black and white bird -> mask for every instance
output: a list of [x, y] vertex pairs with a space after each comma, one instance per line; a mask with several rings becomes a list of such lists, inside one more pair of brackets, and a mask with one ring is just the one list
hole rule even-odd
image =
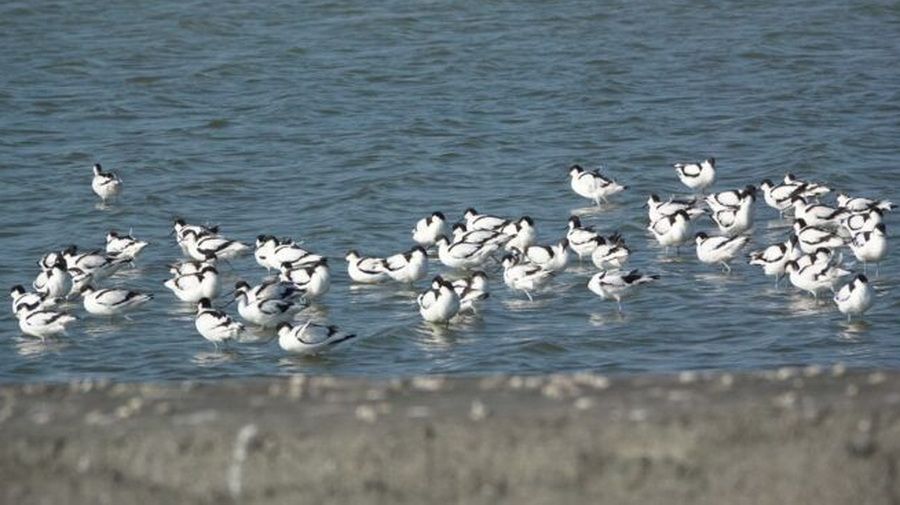
[[591, 255], [592, 262], [598, 269], [605, 270], [612, 270], [621, 268], [628, 260], [632, 251], [626, 246], [624, 241], [617, 232], [608, 238], [599, 236], [595, 239], [596, 247]]
[[508, 250], [514, 248], [523, 249], [533, 245], [536, 241], [536, 231], [533, 219], [528, 216], [524, 216], [518, 220], [510, 223], [505, 227], [501, 231], [505, 234], [512, 237], [503, 246]]
[[149, 244], [145, 241], [138, 240], [131, 235], [124, 235], [120, 234], [114, 230], [110, 230], [106, 237], [106, 253], [112, 255], [123, 258], [129, 258], [133, 259]]
[[58, 299], [43, 293], [39, 293], [27, 292], [23, 286], [19, 285], [15, 285], [10, 290], [10, 296], [12, 299], [11, 309], [13, 314], [17, 316], [22, 312], [26, 312], [53, 307], [58, 304]]
[[736, 190], [728, 190], [708, 195], [704, 200], [713, 212], [724, 209], [738, 209], [745, 200], [751, 195], [755, 196], [757, 191], [754, 186], [749, 185], [744, 188]]
[[847, 315], [849, 323], [853, 316], [862, 316], [872, 305], [874, 301], [874, 294], [872, 289], [869, 284], [867, 277], [863, 274], [859, 274], [852, 280], [843, 286], [834, 296], [834, 300], [840, 312]]
[[172, 263], [168, 265], [169, 271], [174, 276], [186, 275], [199, 272], [204, 266], [215, 266], [215, 260], [209, 261], [205, 261], [186, 260], [178, 262]]
[[477, 313], [481, 302], [489, 297], [487, 285], [487, 277], [485, 273], [481, 271], [474, 271], [470, 276], [452, 281], [452, 285], [460, 300], [460, 313], [467, 312]]
[[306, 304], [298, 299], [290, 298], [257, 298], [247, 284], [238, 283], [234, 293], [238, 308], [238, 312], [245, 321], [264, 328], [274, 327], [283, 322], [291, 321], [295, 315], [305, 308]]
[[675, 163], [673, 166], [681, 182], [691, 190], [702, 191], [714, 183], [716, 175], [716, 160], [712, 157], [700, 162], [680, 163]]
[[551, 245], [533, 245], [521, 250], [517, 249], [511, 250], [512, 254], [519, 256], [522, 260], [537, 266], [551, 273], [558, 273], [563, 271], [567, 268], [569, 260], [569, 244], [567, 239], [562, 239], [557, 244]]
[[132, 264], [132, 259], [107, 254], [98, 250], [80, 253], [75, 245], [71, 245], [61, 253], [73, 283], [72, 290], [77, 291], [86, 284], [98, 282], [110, 276], [126, 265]]
[[249, 246], [240, 242], [234, 240], [230, 240], [217, 235], [198, 235], [198, 233], [192, 230], [184, 232], [182, 241], [186, 248], [189, 256], [195, 260], [201, 261], [213, 259], [220, 260], [228, 260], [233, 259], [242, 255], [249, 251]]
[[493, 253], [499, 249], [500, 244], [493, 242], [474, 243], [466, 242], [456, 242], [450, 243], [446, 236], [441, 236], [437, 242], [439, 260], [446, 266], [457, 269], [474, 269], [479, 268], [490, 258]]
[[32, 311], [20, 311], [17, 315], [19, 327], [24, 334], [42, 339], [42, 340], [59, 335], [66, 335], [68, 326], [77, 320], [75, 316], [62, 312], [49, 309], [40, 308]]
[[860, 197], [852, 197], [844, 193], [840, 193], [836, 197], [837, 206], [845, 209], [853, 213], [866, 212], [875, 209], [885, 212], [889, 212], [895, 209], [896, 205], [889, 201], [885, 200], [877, 200]]
[[68, 274], [65, 261], [62, 256], [58, 256], [56, 261], [50, 268], [42, 269], [33, 282], [32, 287], [38, 292], [46, 295], [51, 298], [60, 298], [64, 297], [69, 293], [70, 285], [70, 278]]
[[212, 308], [210, 299], [203, 298], [198, 303], [197, 313], [195, 319], [195, 326], [199, 333], [207, 340], [214, 343], [218, 347], [219, 342], [224, 342], [240, 339], [245, 331], [244, 325], [236, 321], [224, 312]]
[[802, 180], [791, 173], [787, 173], [783, 179], [783, 183], [787, 185], [793, 185], [803, 187], [799, 194], [799, 195], [809, 199], [812, 198], [818, 198], [830, 192], [832, 189], [822, 184]]
[[711, 216], [721, 233], [731, 236], [736, 236], [748, 231], [752, 228], [754, 220], [753, 217], [753, 204], [755, 200], [755, 193], [747, 193], [741, 200], [737, 207], [722, 207], [712, 213]]
[[789, 261], [785, 266], [785, 270], [788, 274], [792, 284], [799, 289], [808, 292], [818, 299], [819, 293], [828, 290], [834, 290], [834, 287], [841, 278], [851, 273], [836, 265], [828, 264], [823, 267], [817, 264], [813, 264], [805, 266], [800, 266], [798, 261]]
[[384, 259], [384, 265], [385, 271], [390, 278], [397, 282], [411, 284], [420, 280], [427, 275], [428, 261], [427, 253], [422, 245], [416, 245], [408, 251], [390, 256]]
[[851, 235], [861, 232], [874, 230], [875, 226], [883, 222], [884, 211], [877, 208], [873, 208], [867, 211], [846, 214], [841, 217], [841, 229], [839, 232]]
[[551, 277], [552, 273], [538, 265], [521, 261], [521, 257], [509, 253], [502, 261], [502, 265], [504, 269], [503, 278], [506, 285], [512, 289], [524, 292], [530, 301], [533, 301], [532, 292], [538, 289], [546, 283]]
[[164, 286], [173, 292], [173, 293], [180, 301], [196, 303], [201, 299], [206, 298], [211, 300], [217, 298], [220, 292], [220, 280], [218, 271], [214, 265], [210, 264], [201, 264], [200, 269], [192, 272], [176, 276], [164, 282]]
[[348, 264], [348, 274], [353, 282], [365, 284], [374, 284], [386, 281], [389, 277], [386, 271], [386, 266], [383, 258], [360, 256], [356, 250], [351, 250], [346, 254], [345, 258]]
[[[509, 242], [512, 237], [500, 231], [484, 229], [469, 230], [465, 224], [461, 223], [457, 223], [452, 226], [453, 239], [451, 244], [456, 243], [487, 244], [502, 246]], [[514, 226], [514, 222], [509, 224]]]
[[173, 225], [173, 233], [179, 246], [182, 250], [183, 254], [190, 255], [185, 239], [188, 233], [191, 233], [198, 238], [218, 236], [219, 232], [218, 226], [202, 225], [197, 225], [187, 224], [183, 218], [175, 218]]
[[589, 290], [605, 300], [612, 299], [617, 302], [618, 311], [622, 313], [622, 306], [621, 302], [623, 299], [633, 295], [638, 287], [642, 285], [659, 279], [658, 275], [641, 274], [638, 270], [632, 270], [626, 273], [604, 270], [592, 276], [587, 285]]
[[839, 225], [841, 218], [850, 213], [845, 208], [834, 208], [814, 201], [810, 202], [805, 198], [801, 196], [796, 196], [791, 199], [794, 212], [794, 219], [797, 220], [801, 219], [811, 226], [828, 227], [836, 227]]
[[792, 199], [796, 196], [803, 196], [805, 187], [798, 184], [783, 184], [785, 183], [774, 184], [770, 179], [766, 179], [759, 185], [764, 197], [764, 201], [771, 207], [778, 211], [781, 216], [782, 214], [793, 206]]
[[743, 235], [733, 237], [721, 236], [716, 236], [710, 237], [705, 232], [700, 232], [695, 235], [696, 250], [697, 256], [700, 261], [707, 264], [720, 264], [726, 272], [732, 272], [729, 263], [746, 244], [751, 237]]
[[324, 258], [316, 264], [300, 268], [295, 268], [289, 263], [283, 263], [281, 267], [280, 278], [282, 281], [291, 282], [304, 292], [304, 296], [307, 301], [311, 301], [320, 298], [330, 290], [330, 270], [328, 266], [327, 259]]
[[792, 235], [787, 241], [769, 246], [764, 249], [749, 253], [749, 264], [759, 266], [761, 266], [765, 275], [775, 277], [775, 286], [777, 289], [780, 278], [785, 274], [785, 266], [788, 261], [796, 260], [801, 256], [802, 252], [799, 247], [799, 242], [796, 236]]
[[667, 254], [669, 247], [673, 246], [677, 248], [689, 240], [691, 235], [691, 221], [688, 213], [684, 210], [680, 210], [669, 216], [665, 216], [650, 224], [648, 229], [653, 235], [661, 246], [665, 247]]
[[84, 300], [83, 304], [86, 311], [91, 314], [103, 316], [113, 316], [124, 315], [138, 308], [153, 299], [153, 294], [145, 293], [123, 289], [108, 288], [104, 289], [94, 289], [91, 285], [87, 285], [80, 288], [80, 293]]
[[822, 247], [833, 249], [845, 245], [844, 240], [833, 231], [823, 228], [808, 225], [802, 218], [794, 221], [793, 230], [798, 239], [800, 247], [803, 252], [809, 254]]
[[446, 323], [458, 313], [460, 309], [460, 300], [452, 284], [441, 277], [437, 276], [433, 280], [431, 285], [428, 290], [420, 294], [417, 299], [420, 314], [425, 321], [432, 323]]
[[875, 226], [873, 230], [860, 232], [854, 235], [849, 243], [850, 247], [858, 261], [864, 263], [864, 273], [869, 263], [876, 263], [876, 275], [878, 275], [877, 268], [880, 263], [884, 258], [887, 251], [886, 228], [884, 224], [880, 223]]
[[415, 227], [412, 231], [414, 241], [418, 244], [424, 247], [429, 247], [435, 243], [440, 236], [448, 234], [446, 219], [442, 212], [434, 212], [429, 216], [421, 219], [416, 223]]
[[317, 263], [325, 257], [315, 254], [301, 247], [293, 241], [289, 239], [278, 239], [273, 236], [261, 236], [257, 238], [257, 246], [254, 255], [258, 263], [268, 269], [279, 269], [283, 263], [287, 262], [291, 264], [293, 268], [299, 268], [312, 265]]
[[305, 292], [294, 283], [283, 281], [280, 278], [276, 277], [267, 279], [255, 286], [251, 286], [248, 282], [239, 279], [235, 284], [235, 293], [242, 291], [246, 293], [248, 302], [267, 299], [272, 299], [290, 301], [300, 301], [305, 299]]
[[281, 323], [277, 326], [278, 342], [279, 346], [285, 351], [293, 354], [304, 355], [316, 354], [335, 347], [356, 338], [356, 335], [340, 331], [336, 326], [328, 326], [316, 324], [308, 321], [302, 325], [285, 322]]
[[464, 218], [467, 230], [486, 230], [499, 231], [511, 222], [507, 219], [486, 214], [481, 214], [475, 209], [470, 207], [465, 210], [464, 214]]
[[648, 214], [649, 222], [652, 223], [663, 217], [671, 216], [680, 211], [686, 212], [691, 220], [703, 215], [707, 212], [699, 206], [696, 199], [685, 200], [672, 197], [663, 202], [657, 194], [651, 194], [647, 201], [646, 206], [648, 210]]
[[605, 176], [597, 170], [586, 170], [582, 166], [575, 164], [569, 168], [570, 184], [572, 189], [576, 194], [594, 201], [595, 205], [599, 206], [603, 202], [607, 202], [608, 197], [627, 189], [627, 186], [624, 186]]
[[568, 221], [566, 237], [569, 242], [569, 246], [576, 254], [580, 260], [589, 255], [597, 248], [598, 243], [596, 239], [601, 236], [593, 227], [583, 227], [579, 216], [571, 216]]
[[104, 202], [116, 196], [121, 192], [122, 186], [122, 181], [114, 171], [104, 172], [100, 163], [95, 163], [93, 167], [92, 189]]

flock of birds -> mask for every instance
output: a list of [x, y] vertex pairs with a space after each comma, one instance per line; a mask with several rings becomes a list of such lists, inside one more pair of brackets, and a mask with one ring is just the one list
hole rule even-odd
[[[690, 199], [649, 197], [646, 203], [650, 233], [666, 251], [694, 242], [698, 261], [731, 271], [729, 265], [747, 245], [754, 222], [753, 206], [760, 189], [768, 206], [794, 219], [790, 234], [784, 241], [747, 254], [750, 263], [775, 279], [775, 287], [785, 275], [794, 286], [816, 297], [830, 290], [838, 309], [850, 318], [864, 314], [875, 300], [866, 273], [869, 262], [877, 267], [887, 254], [884, 214], [895, 207], [891, 202], [838, 194], [834, 206], [820, 202], [831, 188], [787, 174], [779, 184], [766, 179], [760, 186], [704, 194], [717, 178], [714, 158], [699, 162], [674, 164], [677, 176], [696, 196]], [[489, 295], [486, 268], [491, 261], [501, 264], [504, 284], [528, 298], [568, 266], [574, 254], [580, 261], [589, 258], [599, 271], [591, 277], [586, 287], [604, 300], [614, 300], [621, 313], [623, 300], [659, 276], [623, 269], [632, 253], [619, 233], [605, 236], [570, 216], [566, 236], [556, 244], [538, 245], [535, 223], [528, 215], [514, 220], [483, 214], [469, 207], [460, 222], [451, 225], [441, 211], [419, 220], [411, 233], [416, 246], [386, 258], [364, 256], [353, 250], [346, 254], [348, 276], [354, 283], [375, 284], [390, 282], [413, 284], [428, 276], [429, 249], [434, 249], [439, 263], [466, 275], [451, 280], [438, 274], [416, 299], [421, 317], [430, 323], [447, 324], [460, 313], [476, 313]], [[223, 236], [217, 226], [190, 224], [176, 218], [173, 227], [174, 240], [186, 258], [169, 266], [172, 277], [163, 284], [181, 301], [196, 304], [195, 326], [200, 335], [217, 345], [242, 338], [248, 324], [277, 331], [279, 345], [288, 353], [313, 354], [356, 337], [335, 327], [297, 321], [299, 313], [328, 293], [332, 278], [328, 258], [305, 249], [291, 239], [259, 234], [254, 247]], [[96, 316], [126, 316], [153, 299], [153, 294], [100, 285], [126, 265], [131, 265], [148, 243], [110, 230], [104, 250], [81, 251], [75, 246], [46, 254], [38, 261], [41, 271], [29, 291], [19, 284], [11, 289], [12, 310], [23, 333], [43, 339], [64, 333], [77, 318], [56, 306], [80, 295], [85, 311]], [[271, 274], [255, 285], [239, 280], [230, 295], [244, 324], [211, 303], [221, 295], [219, 264], [252, 252], [258, 264]], [[572, 191], [600, 205], [627, 188], [598, 172], [575, 165], [569, 169]], [[94, 164], [92, 190], [105, 202], [118, 196], [122, 188], [122, 179]], [[838, 288], [841, 280], [853, 274], [843, 266], [843, 247], [848, 247], [864, 269]], [[692, 233], [692, 222], [705, 216], [711, 217], [721, 234]]]

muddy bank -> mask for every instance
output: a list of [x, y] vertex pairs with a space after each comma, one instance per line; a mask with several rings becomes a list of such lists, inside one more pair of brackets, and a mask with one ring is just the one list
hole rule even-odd
[[376, 503], [660, 503], [673, 504], [898, 503], [897, 458], [900, 452], [900, 373], [846, 373], [840, 369], [811, 368], [752, 375], [688, 374], [672, 377], [606, 377], [588, 374], [535, 377], [495, 377], [479, 379], [422, 378], [388, 381], [299, 377], [258, 381], [229, 381], [218, 384], [113, 384], [98, 382], [0, 387], [0, 466], [2, 503], [317, 503], [321, 504]]

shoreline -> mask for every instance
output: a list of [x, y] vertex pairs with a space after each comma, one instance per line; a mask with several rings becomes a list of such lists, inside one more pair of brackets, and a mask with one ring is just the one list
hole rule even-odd
[[900, 451], [900, 373], [808, 367], [754, 373], [688, 372], [672, 376], [575, 374], [462, 378], [434, 376], [379, 380], [307, 376], [285, 378], [144, 384], [85, 381], [62, 384], [14, 384], [0, 386], [0, 472], [5, 478], [0, 497], [4, 503], [228, 503], [264, 501], [268, 503], [522, 503], [608, 502], [613, 503], [896, 503], [900, 493], [897, 461]]

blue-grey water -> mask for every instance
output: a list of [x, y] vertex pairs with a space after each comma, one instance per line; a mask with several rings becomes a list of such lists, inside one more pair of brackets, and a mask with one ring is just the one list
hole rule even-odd
[[[102, 247], [108, 229], [129, 230], [151, 242], [134, 268], [112, 278], [110, 284], [154, 292], [156, 300], [129, 321], [91, 317], [77, 304], [70, 309], [82, 318], [66, 337], [42, 342], [22, 336], [7, 308], [0, 321], [0, 381], [29, 381], [105, 377], [121, 380], [205, 379], [304, 372], [361, 375], [572, 371], [663, 372], [690, 369], [755, 369], [810, 364], [897, 368], [900, 363], [897, 260], [891, 254], [875, 280], [877, 301], [862, 323], [849, 324], [833, 305], [781, 287], [740, 260], [731, 275], [698, 263], [690, 246], [667, 258], [645, 230], [644, 202], [650, 193], [682, 194], [671, 163], [714, 155], [720, 168], [715, 189], [735, 188], [792, 172], [852, 193], [900, 200], [900, 6], [895, 2], [789, 1], [651, 2], [213, 2], [209, 1], [73, 2], [4, 2], [0, 8], [0, 245], [0, 285], [31, 284], [41, 254], [74, 242], [83, 248]], [[467, 206], [510, 217], [532, 215], [543, 243], [559, 239], [572, 212], [604, 231], [620, 230], [635, 251], [630, 264], [663, 277], [625, 305], [624, 316], [585, 289], [594, 268], [585, 263], [559, 276], [531, 302], [505, 288], [495, 268], [490, 281], [492, 294], [480, 315], [437, 331], [421, 321], [413, 299], [426, 286], [351, 288], [342, 257], [349, 248], [384, 256], [410, 246], [414, 221], [438, 209], [457, 219]], [[312, 316], [361, 335], [361, 341], [317, 358], [291, 358], [265, 337], [218, 352], [194, 330], [192, 308], [179, 303], [161, 284], [179, 251], [169, 233], [175, 215], [197, 222], [218, 223], [227, 236], [250, 243], [260, 232], [293, 237], [333, 261], [334, 285]], [[603, 169], [630, 188], [599, 211], [570, 191], [564, 169], [574, 161]], [[90, 190], [91, 165], [98, 161], [122, 174], [126, 187], [119, 201], [102, 208]], [[783, 240], [788, 225], [759, 200], [752, 246]], [[248, 256], [226, 267], [229, 283], [239, 277], [258, 282], [265, 272]], [[887, 216], [889, 234], [897, 218]]]

